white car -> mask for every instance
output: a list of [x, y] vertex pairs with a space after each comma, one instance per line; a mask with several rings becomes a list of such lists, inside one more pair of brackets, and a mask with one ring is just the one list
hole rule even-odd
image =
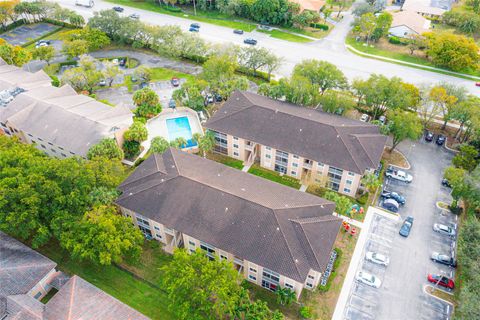
[[359, 271], [356, 275], [356, 279], [357, 281], [367, 285], [375, 288], [379, 288], [381, 285], [381, 280], [375, 276], [363, 271]]
[[367, 252], [365, 257], [367, 261], [369, 261], [373, 263], [385, 266], [388, 266], [389, 262], [389, 258], [386, 256], [382, 254], [374, 252], [368, 251], [370, 252]]
[[366, 114], [362, 114], [361, 119], [360, 117], [360, 121], [364, 122], [368, 122], [369, 118], [370, 117]]
[[433, 230], [438, 233], [452, 237], [455, 237], [456, 233], [454, 228], [441, 224], [437, 224], [436, 222], [433, 226]]
[[413, 176], [409, 174], [404, 171], [395, 169], [391, 167], [389, 167], [385, 172], [385, 176], [389, 177], [390, 178], [408, 183], [411, 183], [413, 179]]

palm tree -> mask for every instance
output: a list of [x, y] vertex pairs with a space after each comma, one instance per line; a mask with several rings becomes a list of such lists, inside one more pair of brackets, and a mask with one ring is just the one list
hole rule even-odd
[[376, 175], [372, 173], [368, 173], [362, 177], [361, 182], [365, 187], [369, 193], [373, 193], [381, 184], [380, 180], [379, 179]]
[[276, 291], [277, 297], [277, 302], [281, 304], [282, 305], [289, 305], [296, 299], [296, 295], [295, 291], [294, 291], [289, 288], [280, 288]]

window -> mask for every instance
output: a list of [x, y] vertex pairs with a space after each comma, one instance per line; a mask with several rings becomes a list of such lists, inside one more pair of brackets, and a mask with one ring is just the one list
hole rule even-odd
[[34, 296], [35, 299], [39, 299], [42, 295], [42, 293], [41, 292], [37, 292]]
[[285, 283], [285, 287], [293, 290], [294, 288], [294, 286], [286, 282]]
[[162, 236], [160, 234], [156, 234], [156, 237], [162, 239]]
[[41, 147], [44, 149], [46, 149], [45, 145], [41, 144]]
[[280, 279], [280, 275], [277, 273], [270, 270], [266, 268], [264, 268], [263, 271], [263, 278], [270, 281], [275, 283], [278, 284]]
[[64, 150], [64, 148], [59, 146], [58, 148], [61, 150]]
[[348, 176], [353, 176], [356, 175], [352, 172], [348, 172]]
[[271, 155], [270, 154], [266, 154], [265, 156], [267, 159], [271, 159]]
[[293, 155], [294, 160], [295, 159], [299, 159], [299, 156], [297, 155]]
[[331, 189], [335, 191], [337, 191], [339, 190], [340, 182], [342, 178], [343, 170], [330, 166], [328, 170], [328, 174], [329, 180], [328, 187]]
[[141, 217], [137, 216], [136, 219], [137, 219], [137, 223], [140, 224], [150, 227], [148, 220], [145, 219]]
[[314, 279], [314, 278], [312, 275], [308, 275], [309, 280], [310, 279]]
[[354, 182], [351, 180], [347, 179], [346, 182], [347, 185], [350, 185]]
[[270, 147], [266, 146], [266, 148], [265, 146], [266, 150], [270, 151], [272, 149]]
[[234, 149], [235, 148], [239, 148], [239, 145], [237, 144], [233, 144]]
[[38, 139], [39, 141], [43, 141], [43, 138], [42, 140], [39, 136]]
[[313, 284], [312, 284], [308, 282], [306, 283], [306, 287], [311, 288], [313, 288]]
[[32, 144], [33, 143], [35, 143], [37, 142], [33, 139], [31, 139]]
[[294, 167], [298, 167], [298, 163], [292, 163], [293, 168]]
[[50, 142], [47, 143], [52, 146], [54, 145]]
[[276, 151], [275, 162], [275, 168], [274, 170], [280, 173], [286, 174], [287, 172], [288, 159], [289, 155], [287, 152], [283, 152], [283, 151], [278, 150]]
[[343, 190], [344, 193], [349, 193], [352, 191], [350, 189], [345, 187]]
[[189, 245], [190, 245], [194, 247], [197, 245], [193, 242], [194, 241], [189, 240]]
[[66, 154], [62, 153], [60, 154], [64, 157], [67, 157]]
[[222, 254], [220, 254], [220, 260], [228, 260], [227, 256], [226, 256]]
[[51, 151], [54, 153], [56, 153], [56, 150], [52, 148], [51, 147]]
[[28, 136], [33, 137], [30, 133], [27, 133]]
[[215, 142], [216, 143], [215, 147], [215, 151], [220, 153], [227, 154], [228, 154], [228, 149], [227, 151], [228, 146], [227, 135], [222, 133], [216, 132], [214, 132]]
[[161, 229], [157, 226], [154, 226], [154, 229], [159, 231]]
[[291, 171], [291, 175], [297, 176], [295, 175], [297, 175], [297, 172], [295, 171]]
[[195, 253], [195, 250], [194, 249], [190, 249], [190, 253]]
[[75, 153], [71, 151], [70, 150], [70, 154], [75, 155]]
[[233, 137], [233, 140], [238, 141], [239, 138], [237, 137]]
[[238, 152], [234, 152], [233, 155], [237, 157], [239, 156], [239, 153]]
[[255, 273], [258, 271], [254, 268], [250, 267], [249, 270], [251, 272]]
[[206, 243], [202, 242], [200, 244], [200, 248], [205, 251], [208, 257], [212, 259], [214, 259], [215, 255], [215, 251], [214, 247]]
[[256, 277], [252, 275], [249, 275], [249, 279], [253, 281], [256, 281]]

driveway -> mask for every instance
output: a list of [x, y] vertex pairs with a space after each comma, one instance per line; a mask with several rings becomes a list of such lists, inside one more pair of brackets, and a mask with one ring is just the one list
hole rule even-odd
[[[424, 293], [423, 288], [427, 283], [426, 279], [428, 272], [453, 276], [454, 269], [432, 262], [429, 258], [432, 251], [451, 254], [452, 240], [432, 231], [433, 223], [451, 224], [456, 222], [456, 216], [435, 206], [437, 201], [451, 202], [449, 190], [441, 186], [442, 172], [449, 164], [453, 155], [443, 148], [431, 143], [422, 141], [402, 144], [400, 150], [407, 155], [412, 167], [409, 171], [415, 178], [410, 185], [392, 180], [385, 183], [387, 189], [396, 191], [405, 196], [407, 204], [399, 210], [400, 219], [396, 222], [381, 216], [375, 216], [370, 227], [368, 239], [365, 244], [364, 251], [374, 251], [388, 255], [391, 263], [387, 268], [362, 260], [356, 270], [364, 270], [379, 277], [382, 281], [381, 288], [375, 289], [356, 282], [352, 287], [348, 304], [344, 312], [344, 319], [384, 319], [388, 320], [419, 319], [448, 319], [452, 309], [446, 304]], [[401, 237], [398, 232], [402, 222], [409, 214], [415, 218], [410, 236], [406, 238]]]

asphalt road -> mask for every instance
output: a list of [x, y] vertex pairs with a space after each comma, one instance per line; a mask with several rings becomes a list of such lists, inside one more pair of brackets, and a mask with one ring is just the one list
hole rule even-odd
[[[396, 76], [400, 77], [405, 81], [416, 84], [427, 83], [437, 83], [443, 81], [463, 85], [473, 94], [480, 95], [480, 88], [475, 87], [474, 82], [445, 75], [361, 57], [349, 52], [344, 45], [344, 40], [353, 18], [349, 13], [345, 13], [343, 21], [337, 25], [326, 38], [309, 43], [297, 43], [271, 38], [266, 34], [256, 32], [246, 33], [242, 36], [233, 34], [232, 29], [205, 23], [201, 23], [199, 35], [210, 42], [219, 43], [232, 43], [243, 45], [243, 40], [248, 37], [252, 37], [258, 40], [258, 45], [269, 49], [283, 58], [284, 62], [276, 74], [280, 76], [288, 76], [295, 65], [305, 59], [317, 59], [329, 61], [339, 67], [350, 80], [357, 77], [366, 78], [372, 73], [384, 74], [389, 77]], [[155, 25], [178, 25], [187, 31], [189, 24], [195, 21], [184, 18], [176, 17], [128, 7], [124, 7], [123, 15], [127, 16], [133, 13], [139, 13], [141, 21]], [[76, 11], [87, 19], [93, 16], [93, 12], [112, 8], [114, 4], [100, 0], [96, 0], [93, 8], [75, 6], [75, 0], [56, 0], [63, 6]]]
[[[387, 320], [448, 319], [451, 311], [448, 305], [427, 295], [423, 292], [424, 286], [428, 284], [426, 278], [428, 273], [443, 274], [452, 277], [454, 269], [433, 262], [429, 259], [432, 251], [450, 254], [452, 240], [433, 231], [432, 227], [434, 223], [450, 224], [456, 221], [454, 215], [436, 207], [436, 202], [440, 200], [450, 202], [449, 190], [441, 185], [441, 181], [443, 170], [450, 163], [452, 155], [442, 147], [438, 147], [433, 143], [427, 143], [422, 140], [414, 143], [407, 143], [400, 148], [407, 155], [412, 167], [409, 171], [415, 177], [410, 185], [400, 182], [390, 181], [387, 185], [387, 189], [398, 192], [406, 197], [406, 205], [399, 210], [401, 218], [397, 223], [380, 216], [375, 216], [364, 251], [374, 251], [389, 255], [391, 264], [387, 267], [378, 266], [369, 262], [362, 261], [357, 270], [364, 270], [379, 277], [382, 281], [382, 286], [378, 289], [371, 288], [362, 284], [355, 284], [352, 290], [349, 305], [346, 310], [345, 315], [346, 319], [383, 319]], [[398, 232], [402, 222], [409, 214], [415, 218], [410, 236], [406, 238], [401, 237]]]

